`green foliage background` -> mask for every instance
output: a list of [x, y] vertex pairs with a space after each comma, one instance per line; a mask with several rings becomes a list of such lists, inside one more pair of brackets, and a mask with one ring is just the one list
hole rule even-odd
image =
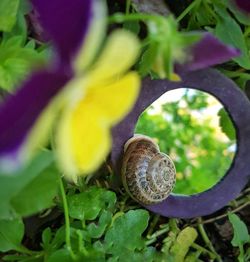
[[28, 28], [27, 17], [26, 15], [32, 10], [28, 0], [0, 0], [0, 32], [2, 31], [0, 39], [0, 88], [1, 88], [10, 92], [14, 91], [29, 74], [31, 70], [37, 70], [47, 62], [50, 52], [48, 46], [29, 36], [30, 33]]
[[[229, 148], [236, 144], [234, 139], [230, 140], [222, 134], [218, 137], [218, 133], [221, 129], [219, 125], [214, 126], [210, 119], [204, 117], [206, 111], [210, 106], [208, 102], [209, 95], [202, 92], [186, 89], [179, 101], [168, 103], [161, 105], [161, 111], [154, 114], [150, 113], [150, 108], [141, 115], [137, 124], [136, 133], [144, 134], [156, 139], [162, 151], [170, 155], [175, 164], [177, 172], [177, 182], [173, 192], [178, 193], [189, 194], [201, 192], [205, 190], [217, 183], [220, 178], [224, 176], [230, 165], [234, 156], [234, 152]], [[216, 112], [212, 112], [211, 118], [216, 118]], [[230, 130], [234, 130], [231, 126], [232, 124], [229, 119]], [[199, 113], [201, 117], [195, 117], [195, 113]], [[175, 93], [168, 94], [173, 97]], [[228, 117], [226, 113], [224, 117]]]
[[[90, 261], [158, 261], [183, 262], [224, 261], [225, 256], [217, 251], [218, 244], [209, 239], [215, 233], [206, 226], [211, 220], [204, 218], [197, 218], [192, 221], [164, 218], [144, 210], [122, 190], [115, 192], [111, 191], [112, 173], [105, 169], [100, 169], [97, 177], [80, 180], [77, 185], [66, 183], [56, 166], [52, 150], [44, 149], [26, 167], [10, 175], [0, 174], [0, 260], [25, 262]], [[138, 10], [133, 1], [127, 0], [121, 14], [109, 18], [111, 22], [117, 22], [118, 16], [123, 27], [137, 34], [148, 25], [148, 35], [142, 40], [143, 46], [142, 54], [136, 67], [142, 76], [149, 75], [155, 78], [162, 76], [172, 77], [174, 61], [178, 57], [180, 49], [198, 40], [196, 34], [189, 34], [191, 30], [204, 29], [211, 32], [224, 42], [238, 47], [243, 55], [217, 68], [235, 81], [244, 92], [250, 76], [249, 72], [250, 66], [249, 48], [250, 44], [250, 18], [241, 13], [229, 0], [195, 0], [177, 15], [176, 19], [162, 16], [152, 17], [145, 22], [143, 14], [139, 15], [137, 20], [126, 20], [126, 15], [137, 14]], [[205, 190], [214, 184], [225, 173], [233, 158], [233, 153], [227, 149], [234, 144], [235, 133], [227, 114], [223, 109], [218, 112], [221, 129], [230, 138], [226, 143], [217, 138], [215, 127], [208, 121], [199, 121], [192, 116], [193, 112], [203, 112], [208, 106], [208, 99], [203, 93], [185, 92], [181, 100], [186, 104], [182, 107], [179, 100], [162, 106], [160, 114], [153, 115], [147, 112], [143, 113], [138, 123], [136, 132], [148, 135], [157, 139], [162, 151], [168, 153], [174, 159], [178, 174], [175, 192], [191, 194]], [[50, 57], [50, 47], [36, 38], [30, 27], [27, 15], [32, 11], [28, 0], [0, 0], [0, 88], [12, 93], [28, 75], [33, 68], [37, 69], [44, 65]], [[234, 248], [233, 259], [241, 262], [250, 261], [249, 235], [247, 226], [237, 215], [233, 214], [249, 204], [249, 198], [247, 188], [239, 198], [228, 205], [232, 210], [227, 220], [227, 213], [222, 214], [232, 232], [230, 241], [219, 238], [228, 251]], [[122, 1], [109, 1], [118, 11]], [[212, 221], [220, 221], [221, 214], [212, 216]], [[157, 73], [155, 65], [161, 57]]]

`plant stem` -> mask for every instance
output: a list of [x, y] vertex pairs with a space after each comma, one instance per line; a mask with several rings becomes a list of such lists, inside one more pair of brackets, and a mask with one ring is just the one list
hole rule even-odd
[[165, 233], [169, 231], [169, 226], [166, 226], [166, 227], [162, 229], [157, 231], [153, 234], [149, 237], [152, 238], [158, 237]]
[[159, 215], [155, 215], [150, 225], [150, 227], [147, 235], [149, 236], [153, 234], [152, 233], [160, 217]]
[[112, 220], [110, 226], [111, 227], [116, 219], [121, 216], [125, 214], [124, 213], [123, 211], [118, 211], [120, 212], [115, 213], [112, 218]]
[[245, 38], [249, 36], [248, 35], [250, 34], [250, 27], [248, 26], [244, 33], [244, 36]]
[[126, 0], [126, 9], [125, 13], [128, 14], [129, 14], [130, 4], [131, 6], [131, 0]]
[[215, 18], [216, 20], [217, 17], [215, 12], [214, 12], [206, 1], [202, 2], [204, 3], [204, 6], [208, 14], [209, 12], [210, 16]]
[[157, 231], [149, 237], [147, 238], [151, 238], [147, 241], [146, 240], [146, 244], [147, 246], [155, 242], [156, 240], [157, 242], [157, 237], [158, 237], [164, 234], [169, 231], [169, 227], [167, 225], [166, 228], [164, 228], [160, 230]]
[[210, 257], [211, 259], [215, 259], [216, 257], [216, 255], [210, 251], [199, 245], [195, 243], [194, 243], [190, 246], [197, 250], [202, 252], [203, 253], [207, 253]]
[[146, 244], [146, 246], [148, 246], [152, 244], [157, 241], [157, 238], [153, 238], [145, 242]]
[[[202, 221], [201, 224], [206, 224], [211, 223], [217, 220], [224, 218], [228, 216], [227, 212], [226, 214], [221, 215], [213, 218]], [[229, 212], [231, 213], [235, 213], [239, 211], [249, 205], [250, 205], [250, 201], [246, 202], [240, 206]]]
[[152, 21], [160, 23], [163, 23], [164, 18], [160, 16], [155, 15], [145, 14], [138, 13], [123, 15], [125, 14], [117, 13], [119, 14], [115, 14], [109, 17], [108, 22], [111, 23], [122, 23], [126, 21], [139, 21], [141, 20], [145, 22], [146, 21]]
[[30, 250], [24, 246], [22, 245], [15, 247], [15, 249], [14, 250], [24, 254], [29, 255], [40, 257], [40, 256], [44, 255], [44, 251], [36, 251]]
[[240, 254], [239, 254], [238, 258], [239, 262], [244, 262], [244, 250], [243, 245], [239, 245]]
[[83, 243], [83, 237], [80, 230], [77, 230], [76, 232], [78, 236], [78, 250], [83, 254], [86, 256], [88, 255], [88, 252], [85, 247]]
[[193, 8], [200, 2], [200, 0], [196, 1], [198, 0], [194, 1], [178, 16], [176, 20], [178, 21], [176, 22], [180, 22]]
[[68, 249], [73, 260], [76, 260], [76, 256], [73, 251], [71, 246], [70, 235], [70, 227], [69, 214], [68, 207], [65, 190], [64, 187], [61, 177], [60, 177], [59, 181], [61, 194], [62, 198], [64, 212], [65, 222], [65, 240], [67, 248]]
[[202, 222], [201, 218], [199, 218], [199, 222], [198, 227], [200, 233], [205, 243], [212, 252], [216, 256], [216, 260], [220, 262], [222, 262], [222, 260], [220, 256], [218, 255], [213, 246], [202, 224]]
[[123, 199], [120, 203], [120, 212], [124, 212], [124, 211], [126, 204], [127, 201], [129, 197], [128, 195], [125, 195]]
[[173, 218], [169, 219], [169, 226], [171, 231], [176, 235], [180, 232], [180, 230], [177, 225], [177, 221], [176, 223], [177, 220]]

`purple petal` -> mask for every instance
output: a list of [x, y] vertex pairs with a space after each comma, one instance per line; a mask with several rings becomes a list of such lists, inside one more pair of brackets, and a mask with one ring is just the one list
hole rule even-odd
[[3, 156], [10, 154], [14, 155], [24, 142], [28, 133], [39, 116], [44, 109], [53, 98], [61, 89], [70, 78], [71, 77], [65, 75], [61, 72], [50, 72], [45, 70], [34, 74], [20, 89], [19, 89], [15, 95], [9, 97], [4, 104], [1, 105], [0, 110], [0, 155]]
[[93, 4], [94, 1], [88, 0], [33, 0], [32, 2], [34, 7], [38, 13], [40, 22], [44, 30], [52, 41], [59, 55], [60, 62], [64, 63], [69, 64], [72, 58], [81, 46], [87, 33], [91, 20]]
[[240, 9], [249, 13], [250, 13], [250, 1], [248, 0], [235, 0], [236, 4]]
[[133, 109], [128, 116], [115, 127], [112, 132], [113, 140], [113, 147], [111, 155], [111, 160], [116, 170], [116, 174], [120, 174], [122, 153], [124, 144], [133, 134], [136, 123], [141, 113], [164, 93], [171, 90], [184, 87], [197, 89], [211, 94], [218, 98], [225, 107], [231, 117], [236, 129], [237, 135], [237, 151], [233, 162], [230, 168], [221, 181], [216, 185], [210, 189], [201, 193], [189, 196], [181, 195], [172, 195], [160, 204], [146, 206], [146, 208], [161, 215], [169, 217], [191, 218], [210, 214], [223, 207], [230, 201], [237, 197], [241, 191], [250, 179], [250, 109], [250, 102], [244, 93], [236, 86], [234, 82], [215, 70], [211, 69], [207, 69], [194, 72], [188, 72], [181, 74], [182, 82], [172, 82], [165, 80], [155, 80], [145, 79], [138, 99]]
[[239, 50], [228, 45], [226, 45], [221, 42], [210, 33], [205, 33], [201, 40], [197, 43], [189, 50], [191, 58], [191, 61], [181, 65], [180, 64], [176, 65], [176, 70], [178, 73], [182, 71], [192, 71], [201, 69], [218, 64], [225, 62], [236, 56], [241, 55]]

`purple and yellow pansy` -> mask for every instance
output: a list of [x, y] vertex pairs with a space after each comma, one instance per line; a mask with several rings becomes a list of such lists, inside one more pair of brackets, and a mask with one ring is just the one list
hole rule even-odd
[[14, 95], [10, 96], [0, 109], [0, 168], [5, 171], [11, 171], [29, 159], [33, 154], [36, 148], [45, 145], [53, 126], [56, 154], [59, 165], [68, 179], [76, 181], [77, 175], [83, 175], [93, 172], [105, 158], [111, 147], [111, 141], [110, 128], [117, 123], [126, 115], [133, 105], [139, 92], [140, 80], [137, 72], [127, 72], [135, 61], [139, 51], [139, 42], [133, 34], [123, 30], [117, 30], [110, 35], [97, 58], [97, 54], [104, 39], [106, 26], [106, 13], [103, 1], [93, 0], [59, 0], [48, 1], [42, 0], [35, 0], [31, 3], [38, 13], [41, 25], [51, 40], [55, 50], [55, 57], [50, 67], [38, 72], [33, 73], [29, 79], [22, 85]]
[[[0, 106], [0, 171], [10, 172], [28, 161], [33, 155], [37, 148], [46, 145], [51, 132], [53, 136], [57, 161], [66, 178], [75, 182], [78, 175], [85, 175], [95, 171], [100, 165], [111, 149], [111, 128], [124, 118], [134, 105], [140, 90], [140, 78], [137, 72], [129, 71], [130, 67], [135, 63], [139, 53], [140, 45], [136, 35], [121, 29], [113, 31], [105, 40], [106, 30], [106, 13], [105, 6], [102, 0], [52, 0], [33, 0], [32, 4], [38, 14], [40, 23], [51, 42], [54, 49], [54, 56], [50, 66], [32, 74], [24, 84]], [[238, 54], [237, 50], [221, 43], [209, 33], [205, 33], [199, 42], [186, 49], [188, 60], [183, 64], [176, 64], [176, 73], [204, 68], [225, 61]]]

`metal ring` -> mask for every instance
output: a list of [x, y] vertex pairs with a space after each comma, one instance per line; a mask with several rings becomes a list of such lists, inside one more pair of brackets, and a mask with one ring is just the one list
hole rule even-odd
[[222, 104], [228, 113], [236, 129], [237, 149], [234, 159], [230, 167], [222, 179], [215, 185], [206, 191], [192, 195], [183, 195], [171, 194], [166, 200], [159, 204], [145, 206], [147, 209], [166, 217], [187, 218], [191, 218], [210, 214], [223, 207], [230, 201], [237, 197], [241, 191], [248, 182], [250, 178], [250, 102], [244, 93], [237, 87], [235, 83], [214, 69], [207, 69], [198, 71], [185, 73], [181, 75], [182, 82], [171, 82], [167, 80], [155, 80], [147, 79], [143, 80], [141, 92], [137, 101], [134, 107], [124, 120], [112, 129], [113, 145], [111, 156], [111, 161], [116, 172], [120, 172], [121, 158], [124, 144], [134, 133], [134, 128], [141, 113], [163, 94], [171, 90], [185, 87], [195, 89], [209, 93], [218, 99]]

